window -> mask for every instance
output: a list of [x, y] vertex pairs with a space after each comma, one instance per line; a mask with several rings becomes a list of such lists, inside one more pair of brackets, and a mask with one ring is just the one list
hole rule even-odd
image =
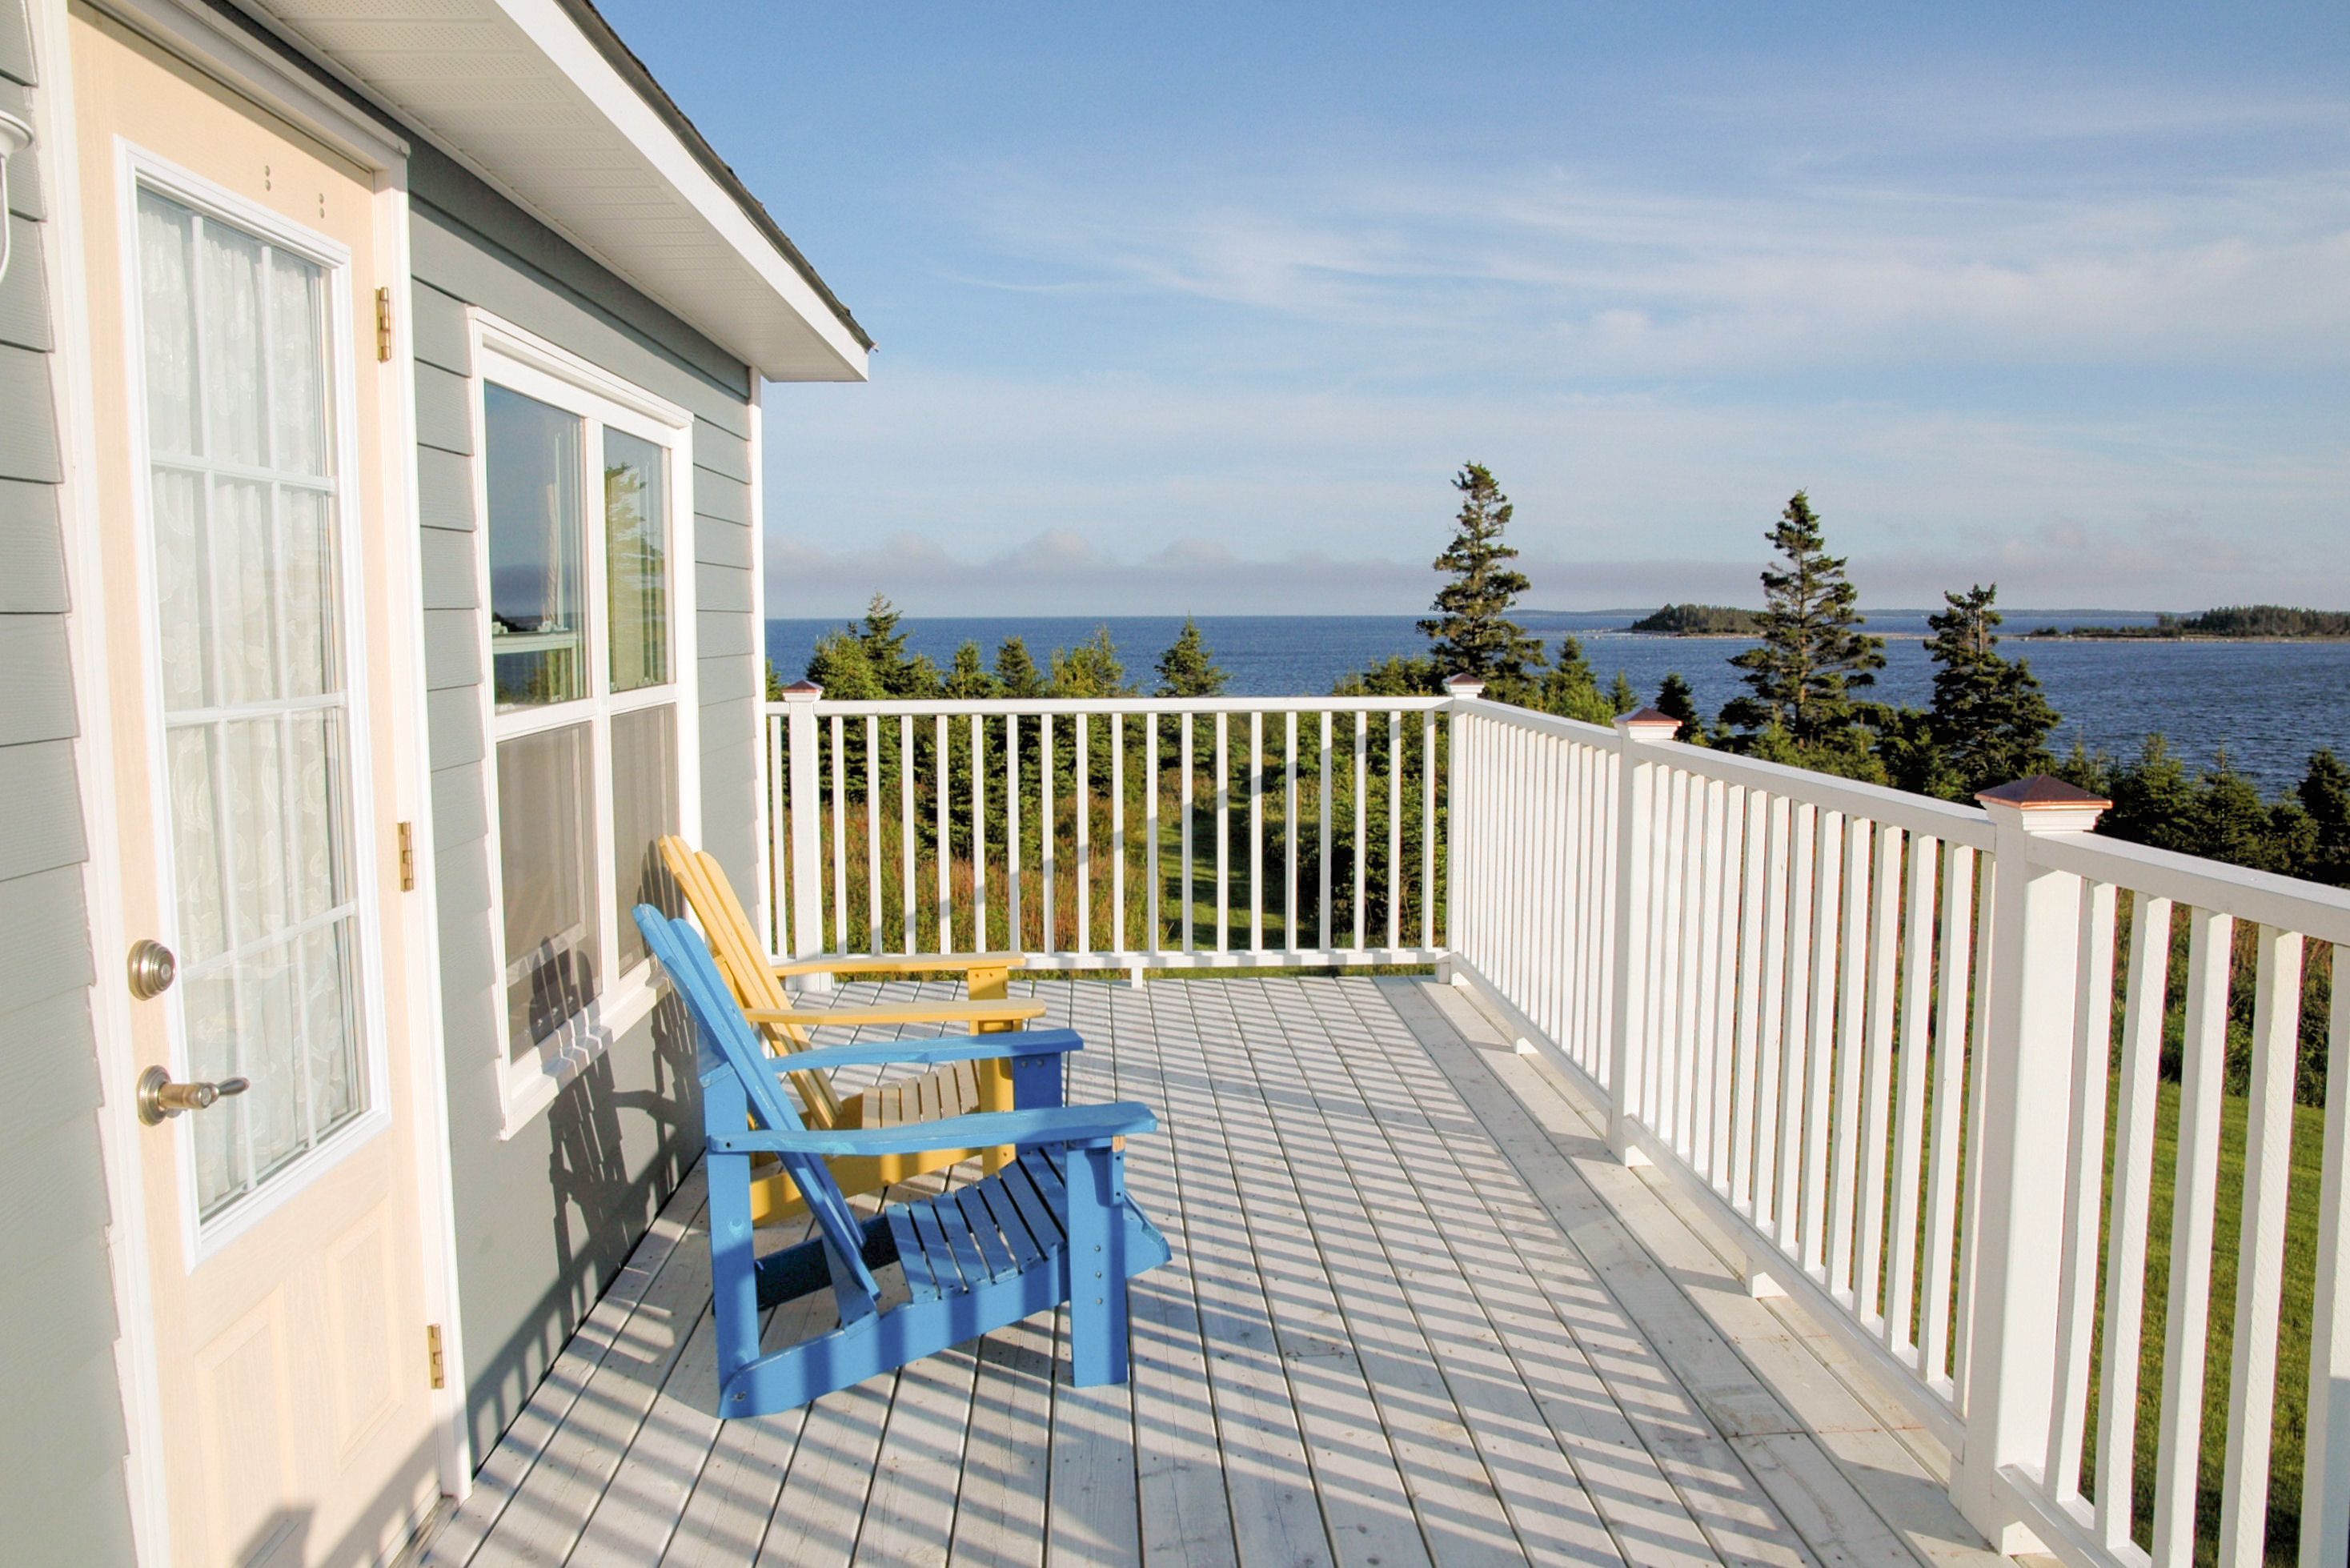
[[165, 777], [160, 810], [167, 840], [181, 981], [172, 994], [187, 1079], [249, 1078], [250, 1091], [189, 1122], [196, 1217], [205, 1228], [255, 1210], [339, 1137], [358, 1137], [380, 1095], [360, 992], [368, 937], [365, 896], [353, 860], [355, 702], [343, 566], [345, 508], [337, 440], [345, 418], [328, 305], [345, 273], [302, 241], [159, 188], [164, 174], [141, 174], [133, 219], [149, 543], [153, 565], [155, 671]]
[[690, 416], [536, 339], [477, 316], [483, 552], [488, 587], [487, 639], [507, 1122], [509, 1131], [544, 1105], [567, 1078], [649, 1009], [653, 996], [648, 957], [631, 911], [641, 901], [677, 908], [653, 841], [699, 827], [689, 816], [695, 697], [690, 680], [691, 578], [676, 564], [690, 561]]

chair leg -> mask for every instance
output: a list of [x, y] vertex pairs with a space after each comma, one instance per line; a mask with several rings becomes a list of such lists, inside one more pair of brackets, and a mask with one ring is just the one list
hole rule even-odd
[[712, 1151], [705, 1156], [712, 1255], [712, 1298], [719, 1388], [722, 1394], [734, 1375], [758, 1358], [760, 1324], [754, 1236], [750, 1186], [751, 1156]]
[[1128, 1375], [1127, 1273], [1124, 1264], [1123, 1153], [1106, 1144], [1068, 1147], [1065, 1178], [1068, 1206], [1071, 1375], [1076, 1387], [1123, 1383]]

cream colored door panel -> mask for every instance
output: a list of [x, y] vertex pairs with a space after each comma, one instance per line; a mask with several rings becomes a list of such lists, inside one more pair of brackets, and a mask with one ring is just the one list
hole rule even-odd
[[75, 8], [70, 22], [96, 407], [106, 667], [126, 931], [175, 950], [175, 983], [130, 1007], [135, 1059], [182, 1084], [246, 1080], [244, 1091], [142, 1127], [134, 1145], [144, 1217], [167, 1517], [174, 1563], [371, 1561], [434, 1499], [439, 1480], [427, 1356], [410, 1050], [409, 976], [390, 808], [400, 778], [395, 719], [403, 703], [401, 531], [388, 498], [398, 381], [373, 351], [379, 202], [375, 179], [110, 19]]

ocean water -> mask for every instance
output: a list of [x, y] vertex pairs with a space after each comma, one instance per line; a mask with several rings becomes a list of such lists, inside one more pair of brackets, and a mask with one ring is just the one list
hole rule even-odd
[[[2041, 625], [2151, 625], [2151, 613], [2064, 609], [2008, 611], [2002, 651], [2028, 659], [2060, 714], [2059, 750], [2075, 742], [2126, 755], [2157, 731], [2189, 763], [2208, 763], [2221, 754], [2272, 794], [2297, 783], [2309, 752], [2324, 745], [2350, 756], [2350, 642], [2173, 642], [2028, 641], [2021, 634]], [[1341, 677], [1394, 655], [1420, 653], [1427, 647], [1411, 617], [1201, 617], [1200, 625], [1235, 695], [1326, 694]], [[1711, 713], [1742, 690], [1728, 659], [1748, 643], [1735, 638], [1675, 639], [1624, 632], [1643, 610], [1525, 613], [1520, 621], [1550, 641], [1573, 634], [1604, 686], [1622, 670], [1644, 701], [1652, 701], [1668, 671], [1690, 680], [1701, 711]], [[910, 618], [909, 648], [946, 667], [962, 643], [976, 640], [989, 660], [1006, 638], [1022, 636], [1041, 667], [1053, 649], [1074, 646], [1106, 625], [1131, 679], [1149, 690], [1158, 656], [1180, 634], [1181, 617]], [[1923, 649], [1927, 611], [1872, 611], [1868, 629], [1887, 636], [1887, 661], [1874, 691], [1884, 700], [1923, 706], [1929, 699], [1932, 667]], [[817, 637], [841, 621], [778, 618], [768, 623], [768, 657], [788, 680], [802, 673]]]

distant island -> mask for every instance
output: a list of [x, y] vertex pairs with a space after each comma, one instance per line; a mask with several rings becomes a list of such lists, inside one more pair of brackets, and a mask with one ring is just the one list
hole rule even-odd
[[1759, 613], [1741, 607], [1693, 604], [1668, 605], [1626, 628], [1630, 632], [1678, 636], [1756, 636], [1761, 630]]
[[2143, 639], [2171, 640], [2192, 639], [2350, 639], [2350, 612], [2324, 611], [2271, 605], [2217, 607], [2187, 617], [2160, 613], [2153, 626], [2141, 627], [2075, 626], [2065, 629], [2045, 625], [2025, 634], [2036, 639]]

